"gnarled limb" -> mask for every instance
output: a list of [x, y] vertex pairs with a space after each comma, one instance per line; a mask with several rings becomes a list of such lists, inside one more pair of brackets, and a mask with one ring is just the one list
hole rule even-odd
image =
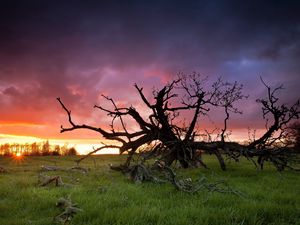
[[[257, 99], [258, 103], [262, 104], [263, 118], [270, 114], [273, 120], [273, 123], [262, 136], [258, 139], [249, 144], [250, 149], [260, 145], [262, 146], [268, 144], [267, 142], [273, 137], [273, 133], [281, 129], [284, 129], [287, 124], [294, 119], [299, 119], [300, 111], [300, 100], [296, 101], [290, 108], [284, 104], [278, 104], [279, 99], [276, 95], [279, 90], [283, 89], [282, 85], [273, 89], [264, 82], [262, 78], [261, 79], [262, 82], [267, 89], [267, 99]], [[280, 138], [280, 135], [277, 139], [273, 140], [272, 139], [273, 143]]]

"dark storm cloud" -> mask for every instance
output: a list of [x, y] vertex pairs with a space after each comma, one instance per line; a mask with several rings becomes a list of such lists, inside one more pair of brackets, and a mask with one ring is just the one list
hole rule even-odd
[[88, 66], [95, 64], [123, 67], [134, 66], [140, 67], [153, 63], [159, 63], [169, 69], [185, 68], [201, 66], [210, 68], [211, 64], [219, 64], [226, 60], [234, 60], [241, 56], [272, 58], [273, 59], [279, 56], [283, 49], [298, 45], [299, 29], [299, 6], [296, 2], [282, 1], [272, 1], [263, 3], [252, 1], [187, 1], [153, 1], [149, 2], [139, 1], [99, 1], [56, 1], [18, 1], [19, 3], [11, 3], [2, 15], [6, 23], [2, 27], [2, 44], [1, 49], [6, 53], [5, 57], [30, 57], [29, 53], [38, 59], [47, 57], [54, 58], [58, 55], [66, 58], [71, 63], [77, 63], [83, 66]]
[[180, 71], [190, 72], [195, 70], [207, 76], [223, 76], [230, 80], [237, 80], [246, 84], [247, 92], [255, 97], [259, 96], [264, 91], [257, 88], [259, 84], [259, 75], [264, 76], [267, 81], [273, 84], [285, 82], [291, 91], [286, 99], [298, 97], [300, 45], [300, 9], [298, 1], [97, 1], [9, 1], [0, 2], [0, 94], [2, 99], [9, 95], [9, 100], [1, 102], [17, 106], [13, 103], [31, 100], [42, 106], [46, 106], [58, 96], [64, 97], [72, 106], [92, 104], [98, 100], [98, 92], [104, 92], [125, 99], [132, 98], [132, 84], [136, 82], [150, 88]]

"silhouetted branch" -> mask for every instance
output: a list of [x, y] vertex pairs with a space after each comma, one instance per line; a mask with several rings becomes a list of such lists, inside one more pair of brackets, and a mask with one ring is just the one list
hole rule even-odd
[[[284, 104], [276, 104], [279, 99], [276, 95], [279, 90], [283, 89], [282, 85], [278, 87], [274, 88], [274, 90], [265, 83], [261, 77], [262, 82], [267, 89], [268, 95], [268, 99], [257, 99], [258, 103], [262, 104], [263, 119], [270, 113], [273, 118], [273, 123], [262, 136], [258, 139], [249, 144], [248, 148], [253, 148], [259, 145], [267, 145], [268, 140], [272, 139], [274, 132], [283, 129], [291, 120], [295, 119], [299, 119], [300, 112], [299, 110], [300, 106], [300, 102], [299, 100], [290, 107], [288, 107]], [[281, 137], [280, 135], [277, 139], [271, 141], [273, 143]]]
[[78, 164], [83, 160], [90, 156], [91, 155], [100, 151], [104, 149], [111, 148], [115, 148], [120, 149], [120, 146], [112, 145], [105, 145], [103, 146], [102, 146], [98, 148], [95, 149], [82, 157], [80, 159], [76, 160], [77, 164]]

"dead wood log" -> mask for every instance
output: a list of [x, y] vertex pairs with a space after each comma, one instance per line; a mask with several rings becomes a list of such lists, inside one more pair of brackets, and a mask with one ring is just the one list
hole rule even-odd
[[3, 167], [0, 166], [0, 173], [7, 173], [7, 170]]
[[64, 184], [62, 180], [61, 176], [50, 176], [42, 174], [39, 174], [38, 179], [39, 186], [46, 186], [52, 183], [56, 184], [54, 185], [57, 186], [64, 186]]
[[56, 166], [44, 165], [42, 166], [41, 167], [41, 171], [47, 172], [50, 171], [65, 171], [67, 172], [72, 171], [76, 171], [80, 172], [84, 174], [87, 174], [88, 173], [90, 169], [89, 168], [85, 168], [80, 166], [75, 166], [68, 168], [60, 167]]
[[85, 168], [80, 166], [75, 166], [70, 168], [66, 170], [71, 171], [76, 171], [84, 173], [82, 174], [86, 174], [91, 170], [89, 168]]
[[41, 171], [60, 171], [65, 170], [63, 168], [55, 166], [43, 165], [41, 167]]
[[77, 207], [77, 204], [72, 203], [71, 199], [69, 198], [65, 198], [61, 197], [63, 198], [59, 198], [56, 204], [56, 206], [60, 208], [62, 211], [63, 212], [54, 217], [54, 221], [58, 223], [65, 224], [69, 223], [76, 213], [83, 211], [83, 210]]

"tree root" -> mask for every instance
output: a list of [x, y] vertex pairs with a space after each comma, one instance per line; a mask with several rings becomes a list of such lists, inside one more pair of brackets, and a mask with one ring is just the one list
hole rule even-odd
[[[194, 193], [202, 190], [206, 190], [210, 192], [228, 193], [237, 195], [241, 197], [244, 197], [242, 193], [232, 188], [224, 181], [218, 181], [214, 183], [209, 183], [206, 177], [202, 176], [201, 178], [194, 182], [193, 182], [191, 178], [178, 179], [176, 174], [173, 169], [167, 166], [159, 164], [154, 166], [153, 169], [151, 169], [142, 164], [138, 164], [133, 166], [128, 167], [122, 166], [111, 166], [111, 169], [123, 172], [125, 175], [129, 176], [130, 180], [134, 181], [134, 183], [141, 183], [145, 181], [148, 181], [156, 183], [163, 183], [170, 182], [177, 190], [189, 193]], [[163, 179], [157, 175], [153, 175], [159, 171], [161, 176], [163, 174]]]
[[84, 210], [77, 207], [76, 208], [77, 204], [73, 204], [70, 198], [59, 198], [56, 204], [56, 206], [60, 208], [60, 209], [64, 211], [58, 215], [54, 217], [54, 221], [58, 223], [65, 224], [69, 223], [76, 213], [77, 213]]
[[191, 178], [179, 179], [177, 179], [176, 174], [170, 167], [165, 167], [165, 169], [168, 173], [169, 178], [168, 178], [170, 182], [174, 185], [176, 189], [184, 192], [193, 193], [197, 192], [201, 190], [206, 190], [210, 192], [228, 193], [237, 195], [244, 198], [244, 194], [230, 187], [225, 181], [221, 180], [214, 183], [209, 183], [206, 177], [204, 176], [200, 177], [197, 181], [193, 182]]
[[149, 181], [157, 183], [159, 183], [168, 182], [165, 180], [163, 180], [153, 175], [152, 173], [145, 165], [141, 164], [137, 164], [133, 166], [128, 166], [122, 165], [116, 166], [110, 165], [110, 168], [113, 170], [119, 171], [126, 175], [131, 180], [135, 183], [141, 183], [145, 181]]
[[150, 181], [156, 183], [164, 183], [168, 181], [161, 179], [158, 177], [153, 175], [153, 172], [144, 165], [142, 164], [138, 164], [133, 166], [132, 166], [127, 173], [130, 179], [136, 183], [141, 183], [144, 181]]

